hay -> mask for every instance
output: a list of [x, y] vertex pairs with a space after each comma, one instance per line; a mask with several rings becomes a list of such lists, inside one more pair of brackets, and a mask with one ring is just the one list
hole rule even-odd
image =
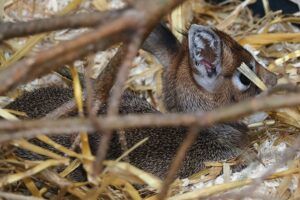
[[[46, 161], [25, 161], [12, 154], [11, 146], [3, 144], [1, 148], [0, 161], [0, 187], [4, 192], [0, 192], [0, 197], [15, 199], [25, 199], [29, 196], [40, 198], [86, 199], [87, 195], [91, 199], [157, 199], [156, 194], [163, 182], [156, 177], [128, 164], [119, 161], [144, 142], [145, 139], [126, 152], [120, 159], [105, 162], [106, 170], [98, 177], [88, 177], [88, 182], [73, 182], [65, 178], [82, 163], [88, 173], [94, 158], [88, 146], [86, 133], [81, 133], [82, 153], [77, 153], [71, 149], [67, 149], [45, 136], [36, 137], [63, 154], [63, 156], [29, 143], [25, 140], [10, 141], [10, 144], [38, 153], [47, 157]], [[170, 195], [172, 199], [193, 199], [221, 195], [220, 198], [240, 197], [245, 196], [254, 198], [278, 195], [280, 199], [298, 199], [300, 195], [299, 184], [299, 157], [294, 157], [286, 164], [277, 168], [266, 176], [266, 181], [259, 182], [254, 191], [244, 187], [255, 182], [265, 171], [268, 166], [278, 165], [286, 149], [291, 147], [299, 133], [300, 123], [300, 107], [272, 111], [267, 118], [248, 125], [251, 129], [252, 143], [249, 149], [257, 152], [259, 159], [240, 172], [233, 173], [230, 168], [240, 162], [236, 159], [223, 163], [206, 163], [207, 168], [187, 179], [177, 180], [171, 185]], [[267, 0], [263, 0], [266, 17], [260, 18], [252, 15], [251, 11], [246, 7], [252, 0], [242, 2], [236, 1], [227, 1], [221, 5], [214, 5], [199, 1], [189, 1], [175, 10], [170, 17], [171, 27], [176, 36], [181, 37], [180, 33], [187, 25], [193, 16], [195, 23], [215, 26], [233, 36], [240, 44], [244, 45], [270, 70], [280, 75], [279, 83], [291, 83], [296, 84], [300, 83], [299, 68], [299, 58], [300, 38], [299, 29], [291, 23], [300, 23], [299, 17], [293, 16], [285, 16], [279, 12], [270, 12]], [[96, 0], [90, 1], [73, 0], [57, 1], [46, 0], [42, 3], [32, 0], [6, 1], [0, 0], [0, 15], [7, 21], [62, 15], [72, 12], [83, 12], [90, 9], [109, 10], [124, 5], [117, 1]], [[163, 112], [164, 110], [161, 100], [162, 92], [161, 82], [162, 68], [153, 57], [140, 50], [140, 55], [136, 59], [126, 86], [147, 97], [150, 102]], [[4, 68], [30, 54], [59, 42], [62, 38], [66, 40], [85, 30], [76, 30], [72, 31], [61, 31], [5, 41], [1, 46], [0, 55], [0, 67]], [[82, 92], [80, 85], [77, 71], [82, 70], [86, 62], [81, 62], [76, 68], [72, 66], [73, 84], [79, 113], [83, 113]], [[98, 53], [93, 57], [97, 72], [101, 71], [115, 52], [111, 49], [105, 52]], [[27, 114], [0, 109], [0, 116], [8, 120], [17, 120], [17, 116]], [[47, 80], [38, 79], [38, 85], [49, 84], [55, 75], [51, 75]], [[59, 173], [53, 170], [52, 166], [68, 166]], [[145, 184], [147, 189], [137, 189], [134, 184]], [[261, 88], [266, 87], [258, 80], [251, 78]], [[55, 84], [61, 85], [64, 79], [54, 80]], [[25, 86], [32, 89], [36, 87], [32, 82]], [[21, 93], [18, 89], [15, 95], [11, 94], [7, 97], [12, 98]]]

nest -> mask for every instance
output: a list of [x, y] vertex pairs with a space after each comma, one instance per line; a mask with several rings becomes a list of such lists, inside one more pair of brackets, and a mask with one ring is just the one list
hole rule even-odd
[[[87, 182], [75, 182], [66, 178], [69, 174], [81, 164], [88, 168], [94, 158], [89, 153], [89, 148], [86, 143], [82, 143], [81, 152], [79, 153], [59, 145], [43, 134], [36, 137], [66, 155], [60, 155], [31, 144], [24, 139], [10, 140], [1, 144], [0, 179], [0, 197], [7, 199], [86, 199], [157, 199], [159, 191], [163, 184], [162, 180], [123, 161], [128, 153], [143, 144], [144, 140], [124, 152], [123, 156], [114, 161], [105, 161], [105, 169], [99, 177], [89, 177]], [[299, 148], [300, 142], [298, 136], [300, 125], [300, 106], [289, 108], [282, 108], [265, 113], [263, 118], [256, 117], [247, 121], [250, 130], [251, 144], [245, 151], [252, 163], [240, 172], [233, 172], [231, 167], [239, 162], [238, 159], [224, 162], [206, 163], [206, 168], [188, 179], [177, 179], [170, 186], [168, 197], [173, 200], [207, 198], [235, 199], [246, 197], [254, 199], [274, 197], [281, 199], [300, 199], [299, 180], [300, 165], [299, 160]], [[176, 9], [165, 18], [175, 35], [180, 39], [181, 33], [190, 22], [214, 26], [226, 32], [233, 37], [253, 54], [260, 62], [279, 77], [278, 84], [284, 86], [275, 93], [284, 94], [300, 81], [299, 69], [300, 45], [300, 37], [299, 28], [294, 24], [299, 24], [300, 18], [295, 15], [285, 16], [280, 11], [274, 12], [267, 10], [266, 15], [261, 18], [254, 16], [247, 6], [253, 1], [247, 0], [242, 2], [233, 0], [216, 5], [201, 1], [188, 1]], [[18, 1], [0, 1], [0, 14], [5, 21], [29, 20], [62, 15], [72, 12], [82, 13], [98, 10], [103, 11], [116, 9], [124, 6], [125, 2], [100, 0], [87, 1], [77, 0], [45, 0], [42, 4], [40, 1], [20, 0]], [[21, 86], [1, 98], [2, 107], [27, 90], [33, 90], [37, 88], [52, 85], [58, 85], [62, 87], [73, 86], [75, 93], [75, 99], [78, 105], [79, 113], [83, 113], [82, 87], [80, 83], [80, 74], [86, 66], [92, 65], [91, 77], [96, 77], [104, 70], [106, 65], [116, 52], [116, 46], [104, 52], [100, 52], [77, 61], [65, 71], [60, 70]], [[140, 49], [138, 57], [134, 60], [126, 86], [147, 98], [152, 105], [163, 111], [161, 78], [162, 74], [162, 66], [149, 54]], [[0, 58], [1, 68], [6, 68], [28, 55], [34, 55], [42, 49], [48, 48], [63, 41], [68, 40], [88, 30], [78, 29], [45, 33], [33, 36], [8, 40], [1, 43]], [[43, 161], [33, 161], [23, 160], [13, 155], [13, 148], [17, 146], [44, 155], [48, 159]], [[15, 120], [27, 114], [18, 112], [0, 109], [0, 117], [10, 120]], [[58, 166], [65, 166], [64, 170], [57, 172], [52, 169]], [[81, 132], [82, 141], [86, 136], [87, 132]], [[254, 159], [249, 152], [255, 153]], [[135, 185], [145, 185], [142, 188]]]

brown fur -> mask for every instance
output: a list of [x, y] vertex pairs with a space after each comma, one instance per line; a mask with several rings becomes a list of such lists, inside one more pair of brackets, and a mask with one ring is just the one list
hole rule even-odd
[[[216, 30], [214, 30], [222, 40], [222, 74], [218, 77], [220, 84], [214, 93], [210, 93], [203, 89], [197, 84], [192, 76], [193, 67], [189, 59], [187, 39], [182, 42], [181, 49], [179, 49], [174, 57], [173, 62], [169, 67], [165, 69], [163, 81], [164, 81], [164, 99], [166, 108], [172, 112], [182, 112], [207, 111], [215, 109], [215, 108], [233, 103], [246, 99], [259, 93], [260, 91], [253, 83], [246, 92], [241, 92], [233, 86], [232, 77], [235, 72], [242, 62], [248, 64], [254, 59], [252, 55], [228, 35], [223, 32]], [[256, 73], [263, 81], [266, 85], [270, 87], [275, 85], [277, 80], [275, 75], [263, 67], [256, 61]]]
[[[222, 38], [222, 63], [223, 67], [221, 79], [223, 84], [218, 86], [217, 92], [212, 93], [206, 92], [193, 80], [188, 53], [186, 40], [180, 45], [173, 35], [164, 27], [163, 34], [159, 35], [160, 31], [151, 34], [159, 34], [154, 37], [150, 36], [147, 41], [151, 43], [151, 39], [155, 38], [156, 44], [160, 39], [164, 47], [160, 52], [158, 49], [151, 51], [164, 63], [169, 65], [165, 67], [163, 79], [164, 91], [164, 101], [169, 111], [186, 112], [199, 110], [206, 111], [247, 98], [256, 94], [260, 91], [254, 86], [242, 93], [233, 87], [230, 78], [242, 61], [246, 63], [253, 59], [251, 55], [226, 34], [216, 30], [216, 33]], [[233, 123], [221, 124], [200, 131], [199, 136], [189, 151], [187, 156], [184, 161], [183, 166], [179, 173], [179, 177], [186, 177], [202, 169], [204, 161], [214, 161], [228, 159], [238, 155], [243, 147], [247, 144], [246, 126], [238, 122]], [[153, 128], [130, 129], [126, 131], [126, 137], [129, 148], [146, 137], [150, 137], [148, 141], [129, 155], [130, 162], [138, 167], [161, 177], [165, 176], [170, 163], [174, 156], [178, 147], [185, 137], [187, 129], [183, 127], [177, 128]], [[71, 89], [56, 88], [50, 87], [37, 90], [30, 93], [26, 93], [6, 107], [25, 112], [32, 118], [38, 118], [42, 117], [62, 104], [73, 97]], [[135, 94], [127, 90], [122, 97], [120, 108], [120, 114], [135, 113], [155, 113], [159, 112], [154, 108], [145, 100], [140, 98]], [[121, 148], [116, 133], [114, 135], [107, 158], [114, 159], [122, 154]], [[90, 144], [94, 154], [96, 151], [101, 137], [101, 133], [90, 133]], [[69, 148], [75, 136], [55, 136], [53, 139]], [[36, 159], [40, 157], [24, 150], [18, 150], [17, 153], [21, 157], [29, 159]], [[272, 75], [261, 67], [257, 67], [257, 73], [266, 82]], [[99, 114], [106, 112], [106, 104], [100, 109]], [[82, 179], [83, 174], [79, 174], [79, 179]], [[47, 146], [39, 142], [38, 144], [42, 146]], [[170, 40], [166, 38], [169, 34]], [[37, 143], [37, 140], [30, 141]], [[176, 40], [176, 45], [172, 43]]]
[[[173, 128], [146, 128], [126, 130], [126, 137], [129, 148], [146, 137], [150, 139], [142, 146], [131, 153], [129, 157], [131, 163], [138, 167], [161, 177], [164, 177], [171, 161], [175, 154], [178, 147], [185, 137], [187, 128]], [[200, 170], [203, 166], [203, 161], [221, 160], [231, 158], [239, 153], [244, 143], [240, 141], [246, 139], [245, 128], [242, 124], [236, 123], [233, 125], [225, 124], [221, 125], [217, 125], [209, 129], [201, 130], [199, 136], [189, 153], [179, 174], [182, 177], [186, 177]], [[48, 87], [36, 90], [30, 93], [26, 93], [5, 108], [13, 109], [27, 113], [32, 118], [39, 118], [45, 116], [47, 113], [61, 105], [61, 102], [56, 99], [62, 99], [66, 101], [72, 97], [72, 90], [68, 89]], [[137, 113], [155, 113], [159, 112], [154, 108], [145, 100], [139, 97], [132, 92], [126, 91], [122, 97], [122, 101], [120, 107], [120, 114]], [[111, 144], [107, 159], [115, 159], [122, 154], [121, 148], [116, 134], [114, 134]], [[69, 148], [74, 140], [74, 136], [65, 135], [51, 136], [55, 141]], [[101, 138], [101, 133], [93, 133], [89, 135], [90, 146], [94, 154]], [[19, 148], [16, 152], [18, 156], [27, 159], [43, 159], [45, 158]], [[53, 150], [48, 145], [44, 144], [36, 139], [31, 140], [31, 142]], [[106, 112], [106, 104], [100, 109], [99, 114]], [[46, 110], [44, 106], [40, 102], [47, 102]], [[76, 177], [76, 179], [82, 180], [83, 177]]]

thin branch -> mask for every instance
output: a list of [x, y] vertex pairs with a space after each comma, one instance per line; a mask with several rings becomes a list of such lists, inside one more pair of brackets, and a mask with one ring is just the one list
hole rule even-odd
[[[126, 55], [126, 51], [128, 48], [127, 44], [123, 44], [118, 48], [117, 52], [102, 72], [97, 78], [94, 85], [97, 96], [96, 98], [99, 102], [99, 104], [107, 101], [110, 92], [113, 85], [116, 80], [119, 69], [122, 64], [123, 59]], [[97, 120], [97, 116], [95, 114], [96, 110], [99, 110], [96, 108], [92, 110], [92, 114], [94, 115], [90, 116], [91, 121], [94, 125], [98, 132], [103, 132], [100, 121]], [[94, 162], [94, 173], [96, 173], [101, 170], [101, 165], [100, 167], [98, 163], [101, 161], [98, 161]], [[126, 148], [126, 142], [122, 136], [120, 134], [120, 139], [121, 145], [125, 150]], [[104, 152], [103, 149], [99, 150], [97, 154]], [[109, 139], [108, 136], [105, 140], [107, 141]], [[103, 154], [98, 156], [103, 157]], [[105, 146], [101, 148], [107, 148]]]
[[121, 9], [119, 10], [102, 12], [86, 13], [82, 13], [74, 15], [62, 16], [56, 16], [46, 19], [38, 19], [27, 22], [17, 22], [13, 23], [11, 22], [7, 22], [1, 23], [0, 36], [0, 41], [16, 37], [20, 37], [29, 36], [36, 34], [64, 29], [70, 28], [74, 29], [86, 27], [91, 27], [98, 26], [102, 24], [106, 23], [115, 19], [121, 15], [126, 11], [128, 12], [128, 9]]
[[95, 94], [93, 86], [93, 82], [91, 78], [92, 74], [92, 67], [94, 64], [94, 62], [93, 61], [95, 56], [94, 55], [88, 57], [88, 66], [87, 66], [85, 71], [84, 80], [86, 88], [86, 95], [87, 93], [86, 104], [87, 110], [89, 117], [96, 117], [97, 115], [97, 110], [99, 109], [93, 110], [93, 109], [95, 97]]
[[[128, 46], [128, 47], [125, 58], [121, 66], [116, 79], [116, 82], [112, 91], [112, 95], [111, 96], [107, 113], [108, 116], [114, 116], [118, 115], [119, 107], [119, 105], [123, 91], [125, 83], [129, 74], [131, 64], [137, 53], [141, 44], [142, 40], [142, 32], [139, 34], [133, 35], [133, 37], [132, 41]], [[101, 172], [102, 168], [103, 167], [102, 162], [105, 158], [108, 150], [109, 149], [110, 141], [112, 137], [112, 131], [111, 130], [105, 132], [102, 137], [100, 143], [98, 147], [96, 158], [94, 164], [94, 174], [98, 174]]]
[[279, 92], [284, 92], [299, 93], [300, 91], [300, 87], [298, 85], [289, 83], [285, 83], [287, 84], [279, 84], [267, 90], [268, 91], [261, 94], [264, 95], [269, 95]]
[[171, 184], [174, 180], [176, 177], [178, 171], [182, 165], [186, 155], [189, 149], [195, 141], [198, 135], [199, 129], [197, 126], [192, 126], [188, 132], [186, 137], [184, 141], [183, 141], [178, 149], [175, 157], [171, 164], [170, 168], [167, 175], [165, 179], [161, 190], [159, 194], [158, 195], [158, 199], [162, 200], [163, 199], [168, 195], [168, 190]]
[[132, 64], [133, 60], [137, 54], [138, 51], [142, 41], [142, 32], [138, 34], [133, 35], [133, 37], [132, 41], [128, 46], [127, 52], [116, 78], [116, 82], [112, 91], [112, 94], [109, 103], [108, 112], [107, 110], [107, 115], [111, 116], [113, 115], [117, 115], [119, 110], [119, 105], [124, 88], [124, 86], [129, 74], [130, 68]]
[[[72, 112], [76, 110], [76, 103], [74, 99], [71, 100], [63, 104], [59, 107], [47, 114], [44, 118], [45, 119], [57, 119], [61, 117], [66, 116]], [[84, 100], [86, 97], [85, 93], [83, 96]]]
[[[105, 117], [103, 116], [97, 117], [103, 130], [113, 130], [131, 128], [153, 127], [188, 126], [194, 125], [200, 128], [211, 126], [212, 124], [231, 121], [259, 111], [268, 110], [286, 107], [291, 107], [300, 105], [300, 94], [288, 94], [290, 95], [270, 96], [253, 99], [205, 113], [196, 113], [184, 114], [180, 113], [176, 114], [175, 113], [165, 114], [131, 114], [123, 116], [109, 116]], [[0, 121], [0, 141], [4, 141], [26, 137], [33, 137], [39, 134], [69, 134], [80, 131], [94, 132], [96, 131], [89, 119], [75, 118], [67, 118], [69, 119], [49, 120], [44, 119], [23, 121]]]
[[106, 102], [107, 100], [112, 87], [116, 79], [117, 74], [120, 67], [122, 63], [123, 58], [125, 57], [127, 46], [127, 44], [122, 44], [118, 49], [114, 57], [113, 57], [105, 68], [97, 78], [95, 81], [95, 85], [96, 97], [100, 102]]
[[[45, 118], [52, 119], [56, 119], [63, 116], [67, 116], [69, 113], [73, 112], [76, 108], [76, 104], [74, 100], [74, 99], [71, 100], [65, 103], [61, 106], [51, 112], [47, 114]], [[273, 88], [271, 88], [265, 93], [261, 95], [266, 96], [274, 93], [279, 91], [283, 91], [298, 92], [300, 91], [299, 87], [292, 84], [285, 84], [281, 85], [277, 85]], [[95, 82], [96, 84], [101, 83], [106, 83], [104, 80], [103, 82], [104, 78], [107, 76], [103, 76], [102, 78], [103, 80], [97, 81]], [[102, 100], [104, 100], [108, 97], [108, 93], [106, 97], [102, 96]], [[111, 69], [113, 68], [108, 66], [107, 69]], [[99, 92], [99, 94], [104, 94], [104, 92]], [[102, 90], [105, 91], [109, 91], [109, 89], [105, 89], [107, 90]], [[85, 99], [85, 92], [84, 94], [84, 101]], [[115, 60], [115, 58], [111, 59], [114, 60]], [[112, 77], [110, 76], [106, 75], [109, 77]], [[105, 88], [104, 86], [101, 88]], [[99, 90], [100, 89], [96, 90], [99, 91]]]
[[44, 198], [40, 198], [31, 196], [26, 196], [12, 193], [4, 192], [0, 191], [0, 197], [3, 198], [13, 200], [44, 200]]

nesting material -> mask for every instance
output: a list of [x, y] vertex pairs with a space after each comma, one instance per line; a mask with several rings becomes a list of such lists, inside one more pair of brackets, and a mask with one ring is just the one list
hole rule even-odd
[[[163, 182], [158, 178], [120, 160], [145, 142], [146, 138], [127, 151], [117, 161], [105, 161], [106, 170], [98, 177], [92, 177], [91, 172], [91, 165], [95, 158], [91, 153], [87, 141], [87, 133], [81, 133], [79, 140], [82, 146], [82, 152], [78, 153], [71, 149], [67, 149], [46, 136], [41, 135], [36, 137], [63, 154], [61, 155], [31, 144], [24, 139], [9, 142], [1, 145], [0, 164], [0, 197], [7, 198], [24, 198], [28, 196], [38, 199], [46, 198], [51, 199], [61, 198], [66, 199], [101, 199], [156, 199]], [[175, 200], [215, 197], [223, 199], [254, 199], [278, 197], [280, 199], [300, 199], [299, 175], [300, 171], [299, 154], [300, 141], [298, 137], [300, 125], [300, 106], [292, 108], [275, 110], [249, 125], [252, 144], [245, 150], [245, 157], [250, 160], [250, 164], [244, 169], [238, 172], [234, 172], [234, 166], [239, 163], [239, 159], [229, 160], [224, 163], [214, 162], [206, 163], [206, 168], [198, 173], [186, 179], [174, 181], [170, 189], [169, 198]], [[300, 24], [300, 17], [295, 15], [285, 16], [279, 11], [274, 12], [269, 9], [268, 0], [262, 0], [266, 14], [262, 19], [253, 15], [246, 5], [253, 4], [252, 0], [241, 1], [231, 0], [218, 5], [208, 4], [204, 0], [198, 1], [188, 1], [167, 18], [172, 30], [180, 39], [182, 30], [191, 22], [218, 27], [232, 36], [241, 44], [248, 47], [264, 66], [278, 75], [278, 83], [287, 83], [298, 85], [300, 81], [299, 69], [300, 65], [300, 39], [299, 28], [292, 23]], [[0, 1], [0, 16], [5, 21], [29, 20], [39, 18], [64, 15], [75, 12], [87, 12], [91, 10], [105, 11], [122, 7], [125, 1], [94, 0], [90, 1], [76, 0], [44, 0], [43, 2], [31, 0], [5, 1]], [[162, 68], [156, 59], [141, 50], [134, 63], [126, 86], [144, 96], [159, 110], [164, 111], [163, 105], [161, 101], [162, 91], [161, 77], [162, 73]], [[64, 40], [69, 40], [87, 29], [67, 30], [41, 34], [29, 37], [12, 39], [1, 44], [0, 55], [0, 67], [5, 69], [25, 56], [34, 54], [42, 49], [48, 48]], [[1, 106], [21, 94], [24, 88], [30, 90], [42, 85], [65, 85], [65, 79], [59, 78], [54, 73], [44, 78], [27, 84], [1, 98]], [[86, 59], [81, 59], [79, 66], [71, 67], [74, 89], [79, 113], [83, 113], [82, 89], [79, 83], [78, 71], [82, 70], [87, 64]], [[27, 161], [16, 157], [12, 152], [12, 146], [20, 147], [45, 156], [46, 161]], [[92, 57], [94, 65], [93, 73], [99, 73], [106, 65], [115, 52], [113, 48]], [[88, 174], [88, 181], [84, 182], [71, 181], [66, 177], [76, 169], [82, 163]], [[266, 91], [266, 87], [244, 63], [239, 70], [260, 88]], [[8, 120], [18, 120], [19, 115], [26, 118], [26, 113], [20, 113], [0, 108], [0, 116]], [[63, 168], [59, 173], [53, 169], [56, 165]], [[137, 188], [134, 184], [144, 184], [145, 188]]]

